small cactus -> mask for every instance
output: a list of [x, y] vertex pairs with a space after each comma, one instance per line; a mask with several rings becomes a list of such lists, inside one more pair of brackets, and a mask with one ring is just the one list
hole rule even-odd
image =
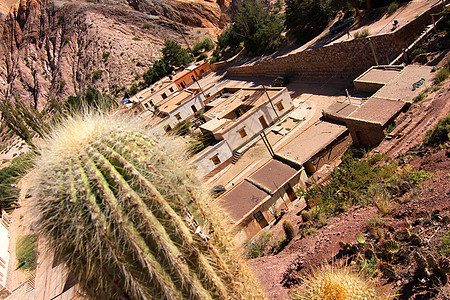
[[439, 268], [438, 263], [432, 254], [428, 254], [426, 257], [426, 259], [429, 269], [434, 272], [437, 272]]
[[375, 239], [379, 236], [377, 236], [377, 231], [375, 227], [370, 227], [369, 230], [369, 236], [374, 239]]
[[365, 258], [368, 260], [370, 260], [375, 257], [376, 259], [376, 255], [375, 252], [371, 249], [366, 249], [364, 253]]
[[284, 220], [283, 225], [282, 223], [286, 238], [287, 241], [291, 241], [295, 236], [295, 232], [294, 228], [292, 224], [289, 220]]
[[357, 234], [356, 237], [357, 242], [361, 245], [364, 245], [366, 242], [365, 237], [361, 234]]
[[399, 252], [400, 251], [400, 247], [399, 244], [395, 241], [391, 239], [389, 240], [385, 240], [383, 243], [383, 247], [387, 252], [391, 254], [395, 254]]
[[377, 231], [377, 233], [378, 239], [382, 239], [384, 237], [383, 230], [382, 228], [378, 228]]
[[385, 262], [381, 262], [379, 265], [379, 268], [383, 275], [386, 277], [390, 279], [396, 279], [397, 277], [394, 267], [390, 264]]
[[206, 194], [198, 188], [199, 183], [185, 165], [180, 162], [180, 152], [176, 151], [171, 155], [141, 127], [133, 122], [93, 114], [86, 117], [75, 117], [67, 121], [63, 127], [54, 131], [36, 164], [36, 170], [33, 185], [36, 195], [33, 205], [36, 209], [38, 232], [48, 243], [51, 250], [77, 278], [81, 289], [92, 299], [242, 299], [262, 297], [233, 254], [231, 247], [206, 201]]
[[427, 263], [425, 258], [420, 253], [416, 252], [414, 252], [413, 256], [416, 262], [417, 267], [416, 268], [416, 274], [421, 278], [427, 277], [428, 276], [427, 267]]
[[301, 213], [302, 221], [306, 223], [307, 222], [311, 221], [311, 214], [308, 212], [310, 211], [304, 210]]
[[450, 259], [449, 259], [445, 257], [440, 257], [438, 261], [439, 269], [440, 269], [442, 273], [447, 274], [447, 275], [450, 274]]
[[410, 238], [410, 243], [415, 246], [421, 246], [422, 244], [422, 239], [416, 234], [412, 234]]

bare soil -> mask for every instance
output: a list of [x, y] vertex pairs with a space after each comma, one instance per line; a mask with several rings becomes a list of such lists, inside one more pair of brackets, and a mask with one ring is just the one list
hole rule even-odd
[[[450, 186], [449, 181], [450, 159], [450, 151], [446, 149], [430, 149], [426, 152], [408, 151], [411, 147], [421, 145], [427, 130], [434, 128], [440, 118], [445, 116], [450, 112], [449, 97], [450, 81], [447, 80], [438, 91], [433, 92], [428, 95], [428, 100], [413, 104], [408, 113], [409, 118], [400, 115], [397, 125], [397, 130], [392, 139], [383, 141], [372, 153], [385, 153], [392, 157], [409, 164], [416, 170], [424, 170], [431, 173], [435, 176], [423, 183], [420, 190], [413, 190], [403, 195], [400, 202], [405, 203], [383, 218], [386, 223], [396, 228], [402, 228], [405, 224], [405, 218], [419, 222], [418, 228], [427, 242], [425, 251], [435, 252], [439, 239], [444, 231], [449, 230], [449, 225], [443, 225], [430, 219], [433, 212], [443, 216], [450, 214]], [[289, 290], [299, 287], [298, 275], [325, 262], [330, 262], [338, 257], [340, 250], [339, 242], [354, 243], [356, 234], [361, 233], [366, 233], [368, 221], [380, 213], [375, 206], [370, 205], [366, 207], [353, 207], [343, 214], [337, 216], [328, 221], [328, 225], [322, 228], [315, 234], [303, 238], [297, 237], [282, 251], [277, 255], [266, 256], [248, 261], [251, 267], [257, 275], [266, 291], [269, 299], [289, 299]], [[448, 285], [444, 287], [431, 286], [428, 282], [423, 284], [414, 282], [412, 278], [413, 270], [412, 264], [404, 265], [400, 263], [397, 267], [401, 277], [397, 282], [392, 282], [384, 278], [380, 281], [381, 287], [389, 292], [403, 293], [402, 299], [449, 299]], [[298, 215], [302, 207], [293, 206], [279, 223], [271, 230], [275, 236], [285, 236], [281, 224], [284, 219], [289, 220], [295, 225], [301, 224], [301, 219]], [[413, 290], [411, 284], [417, 285]], [[409, 292], [403, 287], [410, 288]], [[422, 224], [418, 220], [425, 220]]]

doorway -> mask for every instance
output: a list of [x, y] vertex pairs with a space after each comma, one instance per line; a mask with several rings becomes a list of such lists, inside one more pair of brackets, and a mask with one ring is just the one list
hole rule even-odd
[[258, 119], [260, 123], [263, 128], [264, 129], [268, 127], [268, 125], [264, 117], [265, 116], [262, 116], [258, 118]]

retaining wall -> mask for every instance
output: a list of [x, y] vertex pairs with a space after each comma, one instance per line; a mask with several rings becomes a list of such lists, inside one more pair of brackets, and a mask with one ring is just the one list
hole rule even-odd
[[310, 49], [297, 53], [281, 57], [268, 61], [253, 65], [247, 65], [236, 67], [232, 67], [227, 71], [228, 76], [247, 77], [252, 77], [256, 76], [274, 78], [278, 76], [286, 76], [292, 78], [354, 78], [372, 66], [376, 64], [370, 45], [372, 43], [379, 64], [387, 64], [400, 54], [408, 45], [412, 43], [419, 33], [428, 25], [432, 23], [431, 14], [442, 10], [442, 5], [436, 5], [418, 17], [391, 33], [370, 36], [370, 41], [366, 38], [355, 39], [334, 44], [314, 49]]

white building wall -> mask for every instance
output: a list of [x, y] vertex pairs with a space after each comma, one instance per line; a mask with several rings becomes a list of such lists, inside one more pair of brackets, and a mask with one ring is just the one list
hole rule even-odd
[[[179, 122], [184, 120], [188, 120], [192, 118], [195, 114], [192, 108], [193, 104], [196, 108], [198, 112], [200, 110], [204, 107], [204, 97], [201, 92], [194, 97], [185, 103], [181, 105], [177, 108], [170, 112], [170, 118], [171, 120], [169, 124], [173, 127], [175, 125]], [[177, 120], [175, 116], [179, 113], [180, 114], [181, 120]]]
[[[192, 164], [196, 166], [198, 170], [197, 171], [197, 175], [201, 178], [205, 176], [221, 165], [223, 163], [230, 159], [233, 155], [232, 151], [226, 141], [221, 141], [209, 149], [207, 149], [192, 161]], [[216, 154], [220, 160], [221, 164], [215, 165], [211, 159]]]
[[[271, 99], [274, 107], [268, 102], [250, 115], [237, 121], [232, 128], [225, 132], [223, 132], [221, 136], [215, 135], [216, 139], [222, 138], [227, 141], [233, 151], [249, 141], [257, 135], [263, 128], [259, 120], [262, 115], [269, 126], [278, 119], [274, 109], [274, 108], [280, 117], [293, 107], [292, 100], [286, 88], [278, 96]], [[239, 132], [243, 128], [247, 135], [242, 138]], [[283, 105], [283, 109], [279, 111], [277, 105], [280, 101]]]
[[[168, 97], [177, 91], [178, 91], [178, 88], [175, 83], [172, 83], [160, 90], [155, 92], [154, 94], [149, 97], [142, 100], [143, 105], [145, 109], [151, 109], [152, 107], [153, 106], [149, 103], [151, 102], [156, 105], [157, 105], [164, 101]], [[163, 99], [162, 95], [165, 93], [167, 97]], [[171, 92], [170, 88], [171, 89], [173, 90]]]

